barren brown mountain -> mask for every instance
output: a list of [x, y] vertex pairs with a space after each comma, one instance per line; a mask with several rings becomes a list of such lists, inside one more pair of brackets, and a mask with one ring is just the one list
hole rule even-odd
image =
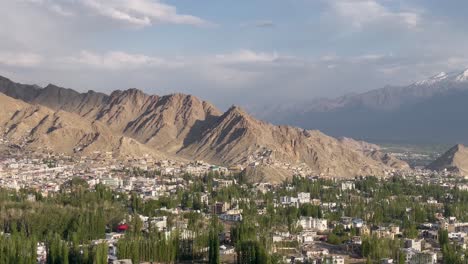
[[111, 152], [115, 155], [121, 156], [131, 155], [129, 156], [149, 154], [155, 156], [164, 157], [164, 156], [133, 139], [126, 137], [116, 135], [109, 130], [107, 126], [98, 121], [90, 121], [75, 114], [60, 110], [54, 111], [46, 107], [36, 105], [32, 105], [12, 98], [0, 93], [0, 128], [3, 133], [3, 137], [14, 143], [18, 144], [29, 149], [39, 149], [68, 154], [88, 154], [96, 151], [105, 152]]
[[[246, 166], [254, 164], [276, 168], [276, 173], [269, 172], [266, 176], [276, 174], [285, 176], [286, 166], [306, 165], [313, 174], [343, 177], [351, 177], [361, 175], [384, 175], [386, 171], [401, 167], [391, 157], [378, 153], [370, 154], [349, 141], [343, 142], [317, 131], [285, 126], [276, 126], [257, 120], [238, 107], [232, 107], [223, 114], [212, 105], [191, 95], [175, 94], [164, 96], [148, 95], [137, 89], [131, 89], [124, 91], [116, 91], [108, 95], [90, 91], [82, 94], [72, 90], [50, 85], [42, 89], [36, 86], [17, 84], [5, 78], [0, 78], [0, 91], [7, 95], [35, 105], [41, 105], [49, 108], [26, 105], [22, 108], [38, 108], [42, 112], [25, 130], [34, 129], [34, 141], [63, 152], [82, 146], [89, 150], [103, 148], [108, 141], [112, 150], [117, 149], [124, 152], [165, 154], [190, 159], [201, 159], [215, 164], [226, 165], [240, 164]], [[72, 134], [69, 144], [53, 142], [53, 133]], [[6, 128], [14, 127], [14, 123], [30, 118], [24, 113], [18, 121], [10, 115], [6, 115]], [[32, 136], [25, 132], [17, 134], [11, 132], [7, 134], [10, 138]], [[135, 147], [119, 147], [119, 142], [124, 142]], [[282, 177], [274, 176], [278, 181]], [[13, 104], [21, 104], [15, 100]]]
[[281, 161], [296, 164], [304, 163], [317, 174], [331, 175], [345, 177], [349, 175], [383, 175], [385, 166], [380, 162], [368, 157], [361, 152], [348, 147], [336, 139], [315, 130], [307, 130], [286, 126], [276, 126], [255, 119], [238, 107], [232, 107], [218, 119], [216, 123], [204, 133], [201, 138], [184, 148], [179, 153], [185, 156], [192, 155], [203, 158], [215, 163], [228, 164], [249, 163], [249, 156], [259, 153], [268, 153], [266, 158], [272, 161]]
[[453, 147], [446, 152], [436, 160], [427, 167], [432, 170], [441, 171], [446, 170], [462, 176], [468, 176], [468, 148], [462, 144], [458, 144]]
[[398, 169], [403, 170], [411, 169], [408, 163], [404, 161], [398, 159], [387, 153], [383, 153], [378, 145], [370, 143], [363, 141], [359, 141], [351, 138], [343, 137], [339, 139], [341, 142], [351, 148], [353, 148], [358, 151], [363, 153], [367, 156], [377, 161], [382, 162], [388, 166]]
[[191, 95], [175, 94], [164, 96], [148, 95], [137, 89], [130, 89], [123, 91], [117, 90], [108, 95], [91, 91], [81, 94], [73, 90], [58, 87], [54, 85], [49, 85], [42, 89], [32, 85], [25, 85], [12, 82], [6, 78], [0, 77], [0, 92], [29, 103], [42, 105], [55, 110], [62, 110], [74, 113], [93, 121], [97, 120], [105, 124], [115, 133], [122, 134], [135, 139], [155, 149], [161, 149], [169, 153], [175, 153], [189, 142], [199, 137], [202, 130], [221, 114], [214, 106]]

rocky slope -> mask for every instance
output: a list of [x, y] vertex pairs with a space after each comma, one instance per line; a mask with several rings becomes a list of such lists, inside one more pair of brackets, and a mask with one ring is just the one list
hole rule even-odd
[[0, 92], [29, 103], [42, 105], [55, 110], [62, 110], [80, 115], [91, 121], [99, 121], [107, 125], [114, 133], [123, 134], [155, 149], [162, 149], [167, 152], [174, 153], [187, 143], [199, 137], [202, 130], [221, 114], [214, 106], [191, 95], [175, 94], [164, 96], [148, 95], [137, 89], [130, 89], [123, 91], [117, 90], [108, 95], [91, 91], [82, 94], [70, 89], [61, 88], [51, 84], [42, 89], [37, 86], [14, 83], [8, 79], [0, 77]]
[[[287, 176], [285, 171], [292, 171], [287, 167], [297, 165], [306, 166], [313, 174], [340, 177], [351, 177], [365, 175], [382, 175], [396, 167], [394, 162], [389, 162], [389, 157], [375, 154], [371, 155], [365, 150], [341, 141], [314, 130], [308, 130], [287, 126], [277, 126], [257, 120], [238, 107], [232, 107], [223, 114], [212, 105], [191, 95], [175, 94], [164, 96], [148, 95], [136, 89], [114, 92], [109, 95], [93, 92], [81, 93], [51, 85], [42, 89], [36, 86], [17, 84], [3, 77], [0, 81], [0, 92], [32, 104], [22, 107], [30, 110], [20, 109], [21, 114], [6, 114], [5, 126], [8, 138], [32, 138], [30, 146], [48, 146], [63, 152], [70, 150], [118, 149], [123, 152], [140, 153], [152, 151], [170, 156], [204, 160], [215, 164], [226, 165], [240, 164], [247, 166], [254, 164], [276, 169], [274, 173], [270, 171], [262, 178], [268, 180], [268, 175], [274, 175], [275, 180]], [[38, 108], [37, 117], [30, 121], [32, 108]], [[24, 121], [31, 122], [21, 131], [17, 126]], [[63, 144], [53, 141], [60, 136], [68, 139]], [[11, 104], [20, 104], [16, 100]]]
[[458, 174], [462, 176], [468, 176], [468, 148], [462, 144], [458, 144], [450, 149], [436, 160], [430, 164], [427, 168], [432, 170], [441, 171], [446, 170]]
[[0, 130], [1, 136], [11, 142], [19, 145], [25, 148], [42, 150], [68, 154], [89, 154], [97, 151], [101, 152], [111, 152], [115, 155], [121, 156], [132, 155], [130, 156], [147, 154], [159, 157], [163, 157], [161, 154], [141, 144], [133, 139], [121, 136], [115, 135], [103, 124], [98, 121], [92, 122], [75, 114], [60, 110], [54, 111], [48, 108], [42, 106], [29, 104], [12, 98], [0, 93]]
[[363, 153], [368, 157], [377, 161], [382, 162], [386, 165], [393, 168], [404, 170], [411, 169], [408, 163], [404, 161], [398, 159], [387, 153], [383, 153], [378, 145], [370, 143], [363, 141], [359, 141], [351, 138], [343, 137], [338, 139], [344, 144], [351, 148]]
[[314, 174], [344, 177], [351, 175], [383, 175], [386, 167], [379, 161], [369, 158], [362, 152], [348, 147], [336, 139], [328, 136], [318, 131], [312, 131], [286, 126], [276, 126], [255, 119], [238, 107], [231, 107], [228, 111], [218, 118], [214, 125], [205, 132], [200, 139], [182, 149], [179, 153], [186, 156], [193, 155], [216, 163], [231, 164], [246, 164], [260, 160], [268, 164], [273, 164], [278, 161], [288, 162], [292, 164], [306, 164]]

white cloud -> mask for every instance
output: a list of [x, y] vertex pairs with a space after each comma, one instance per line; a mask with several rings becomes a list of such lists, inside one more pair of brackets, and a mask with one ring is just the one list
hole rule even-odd
[[330, 55], [325, 55], [320, 58], [320, 61], [327, 62], [335, 61], [341, 58], [335, 54], [328, 54]]
[[220, 62], [225, 63], [253, 63], [272, 62], [277, 61], [281, 57], [275, 52], [273, 53], [257, 52], [250, 50], [241, 50], [232, 53], [222, 54], [216, 55], [216, 59]]
[[369, 53], [371, 54], [366, 54], [355, 56], [351, 58], [352, 61], [357, 63], [364, 62], [376, 62], [376, 61], [388, 59], [393, 57], [393, 54], [379, 54]]
[[143, 27], [161, 23], [166, 24], [182, 24], [199, 26], [208, 24], [210, 23], [198, 17], [190, 15], [178, 13], [176, 7], [162, 2], [161, 0], [77, 0], [73, 1], [53, 0], [21, 0], [25, 2], [41, 6], [62, 16], [68, 16], [79, 15], [83, 17], [87, 15], [92, 15], [108, 19], [130, 25], [139, 27]]
[[460, 69], [464, 69], [468, 68], [468, 57], [464, 57], [461, 56], [457, 57], [449, 57], [446, 62], [446, 66], [451, 68]]
[[42, 62], [42, 58], [40, 55], [32, 53], [18, 53], [4, 52], [0, 52], [0, 64], [7, 65], [5, 66], [22, 67], [33, 67], [37, 66]]
[[74, 13], [68, 10], [66, 10], [61, 6], [57, 4], [51, 4], [49, 8], [50, 8], [50, 10], [62, 16], [66, 17], [73, 16], [74, 14]]
[[18, 0], [18, 2], [20, 2], [32, 4], [43, 7], [48, 10], [53, 12], [61, 16], [67, 17], [68, 16], [72, 16], [75, 14], [69, 10], [63, 9], [65, 8], [61, 5], [67, 3], [67, 1], [51, 0]]
[[263, 72], [268, 72], [270, 67], [281, 67], [292, 66], [294, 61], [293, 57], [281, 55], [275, 52], [258, 52], [244, 49], [235, 52], [213, 55], [167, 58], [134, 53], [129, 53], [121, 51], [109, 51], [104, 53], [100, 53], [84, 50], [74, 55], [54, 58], [50, 58], [51, 64], [55, 67], [76, 69], [93, 68], [101, 70], [112, 71], [138, 70], [142, 71], [151, 70], [178, 70], [183, 71], [188, 69], [199, 72], [202, 75], [212, 78], [217, 81], [237, 78], [242, 79], [247, 76], [250, 78]]
[[166, 4], [165, 4], [158, 0], [130, 0], [132, 1], [124, 0], [83, 0], [83, 4], [98, 14], [111, 19], [131, 24], [137, 26], [148, 26], [157, 23], [182, 24], [193, 25], [204, 25], [208, 23], [200, 18], [195, 16], [182, 14], [178, 14], [176, 7]]
[[169, 61], [162, 58], [149, 56], [141, 54], [133, 54], [120, 51], [110, 51], [103, 54], [100, 54], [84, 50], [77, 55], [57, 59], [61, 62], [69, 66], [76, 67], [84, 66], [88, 67], [88, 66], [102, 69], [113, 70], [132, 69], [144, 67], [160, 67], [173, 68], [182, 66], [183, 62], [177, 60]]
[[361, 29], [366, 26], [373, 25], [377, 23], [385, 23], [398, 24], [410, 29], [417, 29], [421, 22], [422, 18], [421, 13], [414, 10], [391, 10], [382, 4], [377, 0], [330, 0], [326, 2], [330, 5], [332, 16], [340, 18], [346, 25], [350, 25], [356, 29]]

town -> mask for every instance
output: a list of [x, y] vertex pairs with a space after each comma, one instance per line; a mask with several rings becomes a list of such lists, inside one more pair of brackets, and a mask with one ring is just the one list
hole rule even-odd
[[[83, 248], [90, 248], [90, 255], [99, 256], [107, 263], [187, 262], [257, 263], [432, 263], [465, 263], [468, 257], [468, 180], [461, 177], [452, 176], [447, 172], [438, 173], [426, 170], [414, 170], [410, 173], [394, 174], [381, 179], [366, 177], [347, 179], [300, 174], [298, 168], [291, 168], [296, 176], [279, 184], [249, 182], [243, 177], [239, 166], [228, 168], [213, 165], [200, 161], [155, 160], [149, 157], [118, 159], [112, 157], [111, 153], [95, 153], [91, 156], [81, 157], [28, 152], [27, 153], [3, 155], [0, 161], [0, 185], [2, 194], [0, 198], [2, 231], [0, 249], [19, 232], [39, 232], [34, 242], [36, 263], [68, 263], [58, 260], [50, 262], [51, 256], [58, 256], [56, 242], [71, 251], [67, 255], [71, 257], [76, 247], [82, 255]], [[42, 219], [39, 212], [46, 212], [51, 205], [66, 208], [97, 223], [87, 226], [89, 233], [81, 230], [76, 241], [69, 234], [77, 231], [73, 216], [63, 217], [50, 215], [56, 224], [67, 227], [38, 227], [39, 231], [25, 223]], [[37, 208], [36, 215], [31, 216], [25, 208]], [[88, 207], [96, 194], [103, 199], [93, 201], [95, 208]], [[54, 237], [50, 238], [49, 232], [55, 231]], [[255, 161], [250, 166], [261, 164]], [[154, 253], [152, 247], [159, 248]], [[31, 219], [25, 220], [27, 214]]]

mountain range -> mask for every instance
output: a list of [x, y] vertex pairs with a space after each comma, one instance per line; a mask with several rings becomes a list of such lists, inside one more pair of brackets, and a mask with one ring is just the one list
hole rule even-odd
[[443, 72], [425, 80], [419, 81], [407, 86], [397, 87], [389, 86], [363, 93], [346, 95], [333, 99], [316, 99], [304, 104], [295, 104], [291, 106], [276, 106], [253, 110], [256, 116], [276, 124], [287, 124], [312, 129], [317, 129], [336, 137], [346, 136], [374, 142], [395, 143], [443, 143], [468, 142], [468, 89], [468, 70], [449, 73]]
[[28, 85], [16, 83], [4, 77], [0, 77], [0, 108], [0, 127], [3, 138], [24, 148], [33, 149], [44, 149], [54, 152], [79, 155], [100, 151], [112, 152], [116, 156], [138, 156], [147, 154], [159, 158], [171, 158], [191, 160], [201, 160], [220, 165], [239, 165], [249, 168], [245, 171], [257, 180], [278, 182], [291, 175], [291, 167], [304, 168], [317, 175], [341, 177], [349, 177], [371, 175], [383, 176], [389, 171], [408, 168], [407, 164], [379, 151], [377, 147], [366, 143], [348, 139], [337, 139], [326, 135], [317, 130], [309, 130], [288, 126], [277, 126], [256, 119], [237, 106], [233, 106], [223, 113], [211, 104], [191, 95], [175, 94], [163, 96], [149, 95], [137, 89], [117, 90], [108, 95], [92, 91], [82, 93], [50, 84], [43, 88], [36, 85]]

